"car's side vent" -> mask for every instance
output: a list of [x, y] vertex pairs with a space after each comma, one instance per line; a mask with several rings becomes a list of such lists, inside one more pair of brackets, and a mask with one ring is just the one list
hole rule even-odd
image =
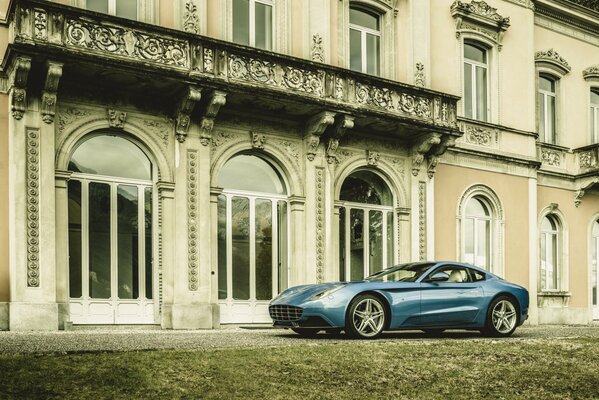
[[272, 319], [276, 321], [296, 321], [300, 319], [304, 310], [300, 307], [285, 305], [271, 305], [269, 308], [269, 312]]

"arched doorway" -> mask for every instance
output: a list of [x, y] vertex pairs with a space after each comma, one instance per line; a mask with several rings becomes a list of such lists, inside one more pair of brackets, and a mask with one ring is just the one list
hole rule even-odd
[[270, 322], [268, 311], [268, 304], [271, 299], [287, 287], [288, 265], [288, 197], [285, 183], [277, 169], [266, 159], [250, 154], [241, 154], [229, 159], [220, 172], [218, 183], [224, 190], [218, 198], [218, 293], [221, 315], [221, 323], [247, 323]]
[[131, 140], [105, 132], [99, 132], [83, 139], [73, 152], [68, 167], [72, 174], [68, 184], [69, 278], [69, 296], [71, 320], [76, 324], [154, 323], [154, 272], [152, 266], [152, 236], [153, 184], [154, 168], [148, 156]]
[[344, 180], [341, 188], [340, 199], [344, 203], [340, 209], [340, 261], [340, 280], [359, 280], [378, 271], [394, 264], [395, 241], [394, 236], [393, 195], [386, 182], [376, 173], [366, 170], [359, 170], [354, 172]]

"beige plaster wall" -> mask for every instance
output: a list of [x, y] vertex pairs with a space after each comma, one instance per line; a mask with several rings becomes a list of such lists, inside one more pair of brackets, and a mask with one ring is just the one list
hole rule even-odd
[[173, 1], [166, 1], [162, 0], [164, 1], [159, 1], [159, 9], [158, 22], [161, 26], [169, 28], [175, 28], [174, 10], [174, 6]]
[[8, 127], [8, 96], [4, 94], [0, 94], [0, 302], [9, 301], [9, 237], [8, 200]]
[[574, 200], [574, 192], [550, 187], [538, 186], [538, 207], [539, 213], [552, 203], [557, 203], [559, 211], [564, 214], [568, 238], [568, 246], [569, 290], [572, 294], [569, 305], [571, 307], [587, 307], [589, 302], [589, 277], [590, 259], [589, 246], [590, 224], [599, 212], [599, 195], [585, 194], [579, 207], [575, 207]]
[[504, 249], [504, 257], [505, 279], [529, 287], [529, 257], [527, 220], [528, 222], [528, 180], [524, 178], [444, 164], [440, 164], [435, 175], [435, 197], [434, 201], [435, 223], [435, 258], [439, 260], [457, 260], [456, 216], [459, 201], [466, 189], [475, 184], [483, 184], [493, 189], [499, 198], [504, 211], [505, 222]]
[[304, 34], [308, 34], [304, 32], [304, 27], [302, 23], [303, 19], [303, 11], [304, 11], [302, 2], [298, 1], [291, 1], [291, 36], [290, 55], [301, 58], [304, 57], [304, 53], [303, 49], [304, 43]]
[[221, 32], [222, 22], [220, 12], [222, 5], [219, 1], [211, 0], [207, 2], [207, 36], [219, 39], [224, 39], [225, 32]]
[[[534, 30], [535, 40], [535, 51], [545, 51], [552, 48], [560, 54], [571, 66], [571, 71], [560, 80], [560, 90], [557, 94], [562, 96], [561, 109], [558, 109], [558, 136], [558, 144], [573, 148], [590, 144], [589, 114], [590, 94], [590, 83], [583, 79], [582, 71], [599, 62], [599, 48], [587, 42], [564, 35], [537, 25]], [[599, 88], [599, 82], [594, 82], [594, 86]]]

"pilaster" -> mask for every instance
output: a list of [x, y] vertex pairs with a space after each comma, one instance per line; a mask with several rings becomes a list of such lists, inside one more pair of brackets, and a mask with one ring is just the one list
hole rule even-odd
[[420, 0], [416, 1], [411, 1], [407, 2], [410, 8], [409, 12], [410, 18], [410, 39], [408, 42], [411, 46], [411, 50], [409, 54], [408, 71], [408, 78], [412, 84], [419, 86], [430, 87], [431, 64], [430, 59], [430, 49], [431, 45], [430, 40], [430, 0]]

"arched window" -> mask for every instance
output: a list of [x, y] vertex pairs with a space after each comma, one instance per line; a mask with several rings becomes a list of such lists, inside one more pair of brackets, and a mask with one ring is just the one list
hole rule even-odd
[[593, 319], [599, 319], [599, 315], [598, 286], [598, 270], [597, 266], [599, 255], [599, 221], [596, 220], [593, 224], [591, 238], [591, 252], [592, 256], [591, 275], [591, 293], [593, 309]]
[[556, 88], [557, 83], [556, 79], [548, 75], [539, 75], [538, 100], [539, 114], [538, 118], [539, 136], [542, 141], [548, 143], [557, 144], [556, 116], [556, 99], [557, 101]]
[[561, 229], [558, 219], [553, 215], [547, 215], [541, 220], [540, 239], [540, 287], [541, 291], [555, 291], [560, 290], [560, 251], [559, 247], [561, 244]]
[[223, 191], [218, 197], [218, 296], [221, 306], [221, 321], [225, 323], [242, 322], [264, 322], [268, 320], [267, 303], [281, 291], [287, 288], [288, 233], [288, 208], [286, 184], [277, 169], [267, 160], [253, 154], [241, 154], [230, 159], [221, 169], [218, 182]]
[[490, 270], [491, 252], [491, 223], [492, 219], [489, 207], [481, 197], [473, 197], [467, 202], [464, 223], [464, 238], [465, 246], [464, 251], [465, 261], [474, 265]]
[[350, 26], [349, 24], [350, 62], [350, 69], [356, 71], [367, 73], [373, 75], [380, 75], [380, 62], [381, 58], [380, 49], [381, 36], [380, 15], [370, 11], [355, 6], [351, 6], [349, 12]]
[[107, 132], [101, 132], [84, 140], [75, 150], [71, 157], [68, 167], [72, 174], [68, 184], [69, 266], [69, 289], [71, 317], [74, 323], [154, 323], [153, 305], [152, 232], [153, 189], [152, 174], [152, 163], [146, 154], [133, 142], [121, 136], [114, 136]]
[[480, 45], [468, 42], [464, 42], [464, 113], [465, 117], [482, 121], [488, 121], [488, 59], [487, 50]]
[[373, 172], [365, 170], [358, 170], [346, 178], [341, 187], [340, 198], [344, 203], [340, 210], [340, 280], [359, 280], [384, 268], [394, 264], [394, 237], [393, 196], [386, 182], [378, 175]]
[[599, 89], [591, 90], [590, 95], [591, 97], [590, 102], [590, 119], [591, 141], [592, 144], [599, 143]]

